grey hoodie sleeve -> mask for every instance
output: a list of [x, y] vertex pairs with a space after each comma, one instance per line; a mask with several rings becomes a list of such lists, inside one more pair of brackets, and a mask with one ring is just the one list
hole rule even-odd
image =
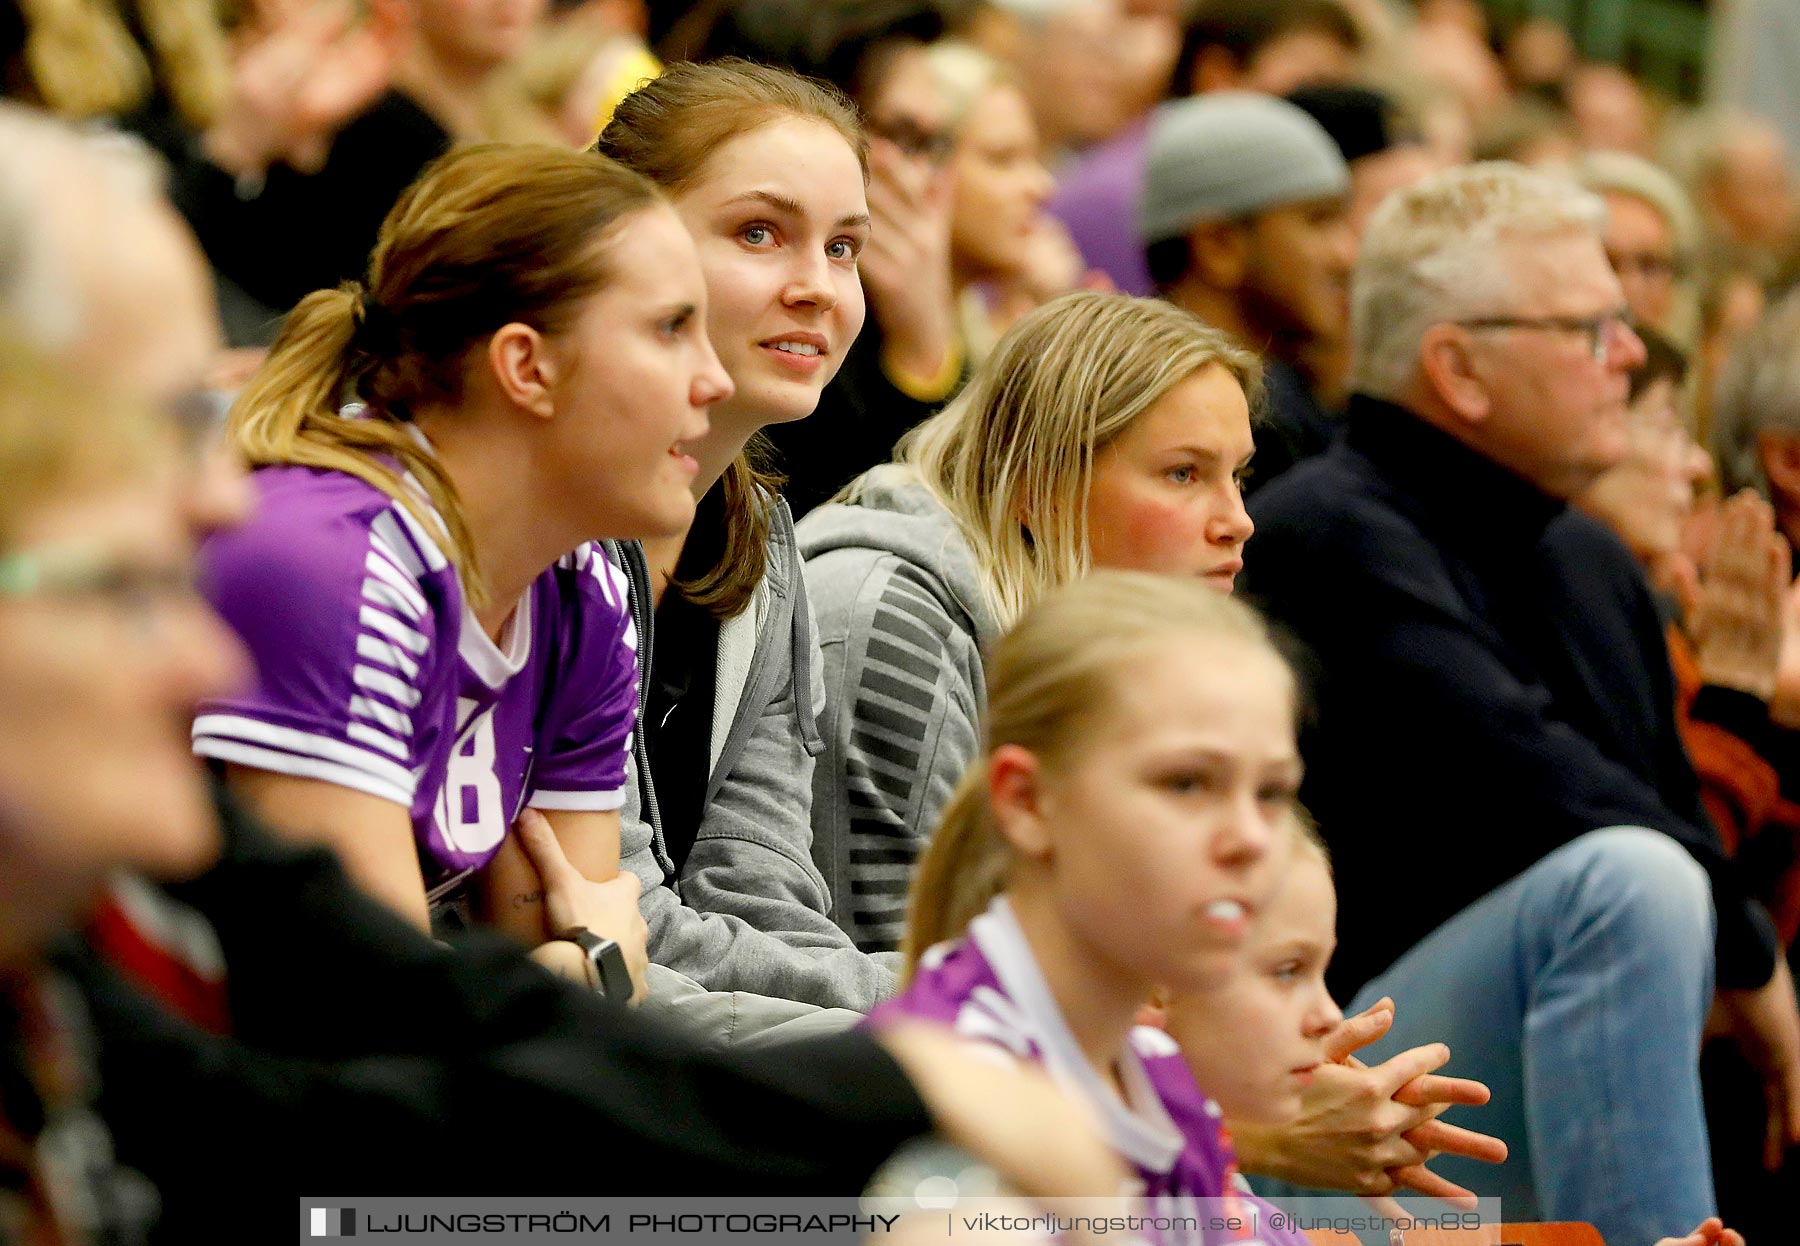
[[[682, 891], [695, 893], [688, 903], [669, 886], [655, 850], [652, 828], [642, 815], [635, 757], [631, 763], [621, 821], [622, 865], [643, 880], [641, 907], [650, 931], [649, 958], [690, 978], [710, 990], [743, 992], [866, 1012], [894, 991], [898, 965], [893, 957], [871, 957], [853, 947], [825, 915], [828, 903], [818, 872], [795, 858], [794, 847], [750, 821], [756, 808], [769, 810], [767, 826], [806, 825], [805, 810], [777, 815], [775, 802], [752, 781], [736, 797], [731, 815], [721, 818], [711, 809], [689, 857]], [[754, 738], [745, 765], [765, 761], [780, 750]]]
[[[619, 829], [619, 851], [625, 867], [644, 881], [643, 914], [650, 927], [650, 960], [692, 978], [708, 990], [732, 990], [865, 1013], [893, 993], [898, 962], [859, 953], [827, 918], [800, 897], [819, 894], [818, 876], [795, 865], [789, 850], [762, 841], [773, 837], [736, 837], [703, 828], [688, 861], [688, 876], [715, 874], [697, 886], [730, 910], [712, 914], [688, 905], [667, 885], [637, 793], [637, 762], [630, 765]], [[755, 879], [756, 893], [717, 888], [720, 879]], [[697, 864], [705, 856], [714, 864]]]
[[904, 930], [907, 891], [913, 868], [962, 774], [978, 751], [983, 682], [979, 645], [945, 608], [926, 571], [896, 556], [855, 548], [825, 552], [807, 563], [807, 576], [815, 587], [826, 681], [825, 751], [814, 777], [814, 858], [825, 867], [838, 903], [836, 918], [865, 951], [897, 949]]
[[896, 955], [870, 956], [858, 949], [830, 918], [831, 895], [812, 858], [810, 812], [814, 761], [799, 735], [791, 675], [760, 715], [745, 746], [710, 801], [683, 870], [680, 893], [688, 906], [720, 922], [761, 932], [783, 943], [788, 954], [776, 959], [741, 948], [737, 971], [709, 964], [711, 949], [701, 950], [692, 969], [676, 961], [665, 961], [705, 985], [744, 990], [865, 1011], [894, 991], [900, 966]]

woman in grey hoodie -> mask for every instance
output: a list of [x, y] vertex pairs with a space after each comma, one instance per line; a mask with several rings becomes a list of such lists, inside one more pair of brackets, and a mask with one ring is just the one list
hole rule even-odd
[[695, 240], [708, 286], [704, 323], [668, 308], [669, 333], [708, 332], [736, 390], [712, 408], [708, 435], [676, 449], [693, 464], [697, 513], [691, 529], [674, 539], [612, 548], [630, 578], [642, 674], [642, 717], [622, 824], [621, 863], [641, 876], [651, 961], [678, 975], [652, 976], [651, 997], [694, 989], [734, 994], [718, 1024], [734, 1033], [778, 1023], [821, 1006], [865, 1011], [894, 989], [894, 959], [860, 952], [829, 917], [832, 897], [811, 858], [810, 804], [822, 681], [791, 516], [762, 460], [761, 429], [808, 416], [862, 325], [864, 310], [855, 257], [867, 238], [867, 147], [852, 104], [828, 89], [781, 70], [730, 61], [679, 65], [621, 102], [596, 149], [647, 176], [666, 191]]
[[1251, 529], [1239, 488], [1252, 447], [1248, 406], [1261, 377], [1256, 358], [1192, 315], [1158, 300], [1085, 292], [1063, 296], [1027, 315], [1008, 332], [960, 396], [901, 443], [895, 462], [864, 474], [839, 501], [808, 514], [798, 529], [819, 626], [826, 684], [825, 751], [814, 776], [813, 853], [839, 902], [837, 918], [862, 949], [893, 950], [901, 939], [911, 869], [966, 766], [978, 755], [983, 681], [982, 648], [1046, 591], [1097, 566], [1201, 576], [1228, 593]]
[[[1239, 490], [1252, 448], [1249, 410], [1260, 388], [1256, 358], [1188, 313], [1157, 300], [1087, 292], [1062, 296], [1024, 317], [1006, 334], [958, 399], [900, 444], [896, 462], [864, 474], [837, 502], [810, 513], [798, 527], [818, 619], [827, 688], [826, 749], [814, 779], [815, 855], [848, 909], [849, 928], [863, 948], [893, 947], [904, 929], [910, 871], [965, 769], [980, 756], [984, 647], [1049, 590], [1104, 567], [1200, 577], [1216, 591], [1230, 592], [1251, 527]], [[1404, 1069], [1438, 1067], [1448, 1049], [1424, 1046], [1372, 1067], [1337, 1065], [1299, 1124], [1259, 1131], [1233, 1126], [1244, 1170], [1320, 1185], [1445, 1190], [1445, 1184], [1421, 1164], [1392, 1170], [1375, 1156], [1422, 1155], [1400, 1136], [1419, 1119], [1394, 1110], [1392, 1086], [1416, 1085]], [[1350, 1052], [1386, 1030], [1393, 1005], [1385, 1001], [1342, 1025], [1335, 1040]], [[1425, 1094], [1427, 1120], [1440, 1102], [1482, 1103], [1485, 1089], [1439, 1077]], [[1430, 1145], [1479, 1158], [1493, 1158], [1482, 1135], [1442, 1134]]]

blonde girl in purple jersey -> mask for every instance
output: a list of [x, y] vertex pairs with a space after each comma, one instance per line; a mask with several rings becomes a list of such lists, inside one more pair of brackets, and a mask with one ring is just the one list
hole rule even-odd
[[989, 664], [984, 748], [949, 804], [914, 881], [905, 946], [911, 977], [899, 996], [874, 1014], [873, 1023], [901, 1016], [925, 1017], [1044, 1065], [1088, 1103], [1161, 1212], [1228, 1194], [1235, 1163], [1214, 1103], [1202, 1093], [1166, 1034], [1134, 1027], [1139, 1008], [1159, 982], [1181, 992], [1215, 988], [1238, 971], [1247, 931], [1276, 884], [1290, 851], [1289, 811], [1300, 781], [1294, 677], [1254, 612], [1198, 582], [1141, 573], [1101, 572], [1047, 593], [995, 647]]
[[527, 817], [537, 846], [559, 847], [592, 883], [594, 933], [619, 943], [640, 994], [644, 935], [633, 878], [618, 878], [618, 810], [637, 705], [632, 629], [621, 584], [592, 541], [677, 531], [692, 518], [694, 461], [683, 448], [707, 432], [707, 409], [732, 390], [704, 333], [705, 287], [687, 230], [648, 181], [595, 154], [495, 145], [463, 148], [434, 164], [388, 216], [365, 285], [313, 293], [290, 314], [267, 362], [234, 407], [231, 434], [254, 467], [261, 510], [248, 526], [210, 540], [201, 559], [208, 595], [249, 643], [261, 677], [254, 693], [206, 705], [194, 728], [196, 752], [225, 764], [233, 786], [274, 823], [334, 847], [360, 885], [424, 927], [431, 898], [468, 893], [489, 920], [534, 945], [574, 976], [589, 962], [546, 921], [537, 875], [510, 828]]

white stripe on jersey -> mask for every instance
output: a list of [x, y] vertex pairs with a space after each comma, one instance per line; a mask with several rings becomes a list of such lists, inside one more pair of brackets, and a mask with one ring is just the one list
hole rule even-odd
[[393, 668], [410, 679], [416, 678], [420, 670], [419, 665], [397, 646], [388, 642], [366, 634], [358, 634], [355, 652], [360, 656]]
[[[371, 524], [370, 535], [372, 548], [393, 565], [401, 569], [415, 581], [423, 577], [425, 571], [423, 561], [413, 549], [411, 543], [401, 533], [396, 523], [382, 524], [379, 518]], [[391, 534], [392, 540], [384, 536], [383, 532]]]
[[417, 707], [422, 696], [415, 688], [392, 676], [359, 663], [353, 668], [352, 677], [354, 683], [373, 692], [378, 693], [410, 709]]
[[541, 810], [562, 811], [589, 811], [602, 812], [620, 809], [624, 803], [625, 793], [623, 787], [608, 791], [558, 791], [542, 789], [534, 791], [527, 802], [527, 807]]
[[431, 645], [427, 637], [386, 614], [364, 605], [359, 612], [359, 625], [377, 633], [419, 655], [425, 654]]
[[410, 762], [410, 753], [404, 744], [394, 738], [361, 723], [354, 722], [347, 725], [346, 734], [353, 738], [389, 754], [403, 763]]
[[366, 570], [392, 587], [404, 597], [413, 607], [409, 613], [415, 618], [422, 617], [429, 608], [428, 603], [416, 587], [416, 581], [406, 575], [371, 548], [364, 559]]
[[1021, 1007], [995, 989], [985, 986], [977, 986], [959, 1009], [953, 1029], [960, 1034], [998, 1044], [1023, 1059], [1031, 1059], [1038, 1044], [1031, 1019]]
[[423, 608], [415, 607], [411, 600], [383, 581], [372, 578], [364, 578], [362, 585], [362, 597], [377, 605], [383, 606], [416, 621], [422, 620], [425, 612]]
[[606, 556], [602, 548], [591, 542], [578, 548], [560, 561], [578, 571], [586, 571], [603, 586], [603, 596], [623, 615], [624, 627], [623, 642], [634, 655], [638, 649], [638, 639], [634, 620], [629, 607], [629, 580], [623, 570], [613, 564]]
[[373, 720], [379, 723], [390, 732], [411, 736], [413, 730], [411, 718], [403, 712], [382, 702], [370, 700], [356, 695], [350, 702], [350, 710], [353, 715]]
[[[377, 518], [372, 525], [373, 530], [398, 551], [404, 543], [410, 543], [429, 570], [434, 572], [443, 570], [450, 563], [435, 541], [404, 506], [398, 504]], [[396, 519], [405, 532], [404, 542], [392, 523]]]
[[313, 778], [389, 800], [410, 810], [413, 798], [411, 787], [397, 788], [364, 770], [323, 760], [211, 738], [194, 741], [194, 752], [199, 756], [240, 764], [251, 768], [298, 777]]
[[395, 789], [409, 792], [407, 804], [415, 782], [410, 769], [345, 742], [236, 715], [207, 713], [196, 718], [192, 730], [197, 752], [201, 740], [234, 741], [270, 746], [309, 758], [363, 770]]

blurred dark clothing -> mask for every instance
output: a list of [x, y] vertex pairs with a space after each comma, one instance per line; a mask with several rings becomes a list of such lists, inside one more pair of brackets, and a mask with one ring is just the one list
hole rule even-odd
[[[276, 841], [228, 803], [220, 804], [227, 845], [220, 863], [197, 880], [167, 888], [172, 899], [206, 917], [225, 956], [233, 1034], [223, 1038], [179, 1018], [87, 944], [64, 949], [56, 967], [82, 985], [96, 1031], [101, 1114], [113, 1133], [119, 1157], [159, 1187], [164, 1209], [156, 1240], [185, 1243], [216, 1240], [220, 1223], [291, 1225], [296, 1198], [305, 1193], [512, 1194], [853, 1194], [900, 1143], [931, 1129], [923, 1106], [898, 1066], [864, 1033], [766, 1051], [718, 1055], [547, 973], [503, 938], [474, 936], [454, 949], [432, 942], [353, 887], [331, 853]], [[453, 1140], [456, 1163], [444, 1163], [445, 1140]]]
[[1717, 917], [1717, 985], [1743, 989], [1768, 982], [1776, 953], [1774, 930], [1707, 816], [1675, 722], [1676, 697], [1659, 612], [1635, 559], [1609, 530], [1397, 406], [1360, 396], [1353, 399], [1345, 430], [1326, 453], [1296, 467], [1257, 496], [1241, 591], [1309, 646], [1316, 663], [1317, 716], [1302, 734], [1308, 769], [1302, 795], [1331, 845], [1341, 898], [1340, 945], [1330, 972], [1334, 994], [1344, 999], [1449, 918], [1559, 847], [1594, 829], [1638, 825], [1675, 838], [1709, 874]]
[[945, 18], [938, 5], [931, 0], [737, 0], [728, 3], [693, 6], [710, 8], [717, 16], [706, 29], [704, 41], [689, 54], [699, 61], [734, 55], [781, 66], [836, 84], [866, 106], [865, 57], [881, 43], [898, 37], [928, 44], [945, 34]]
[[192, 227], [214, 268], [248, 297], [282, 314], [307, 294], [345, 280], [362, 278], [383, 220], [403, 192], [430, 162], [448, 149], [452, 136], [428, 113], [403, 92], [389, 91], [339, 133], [322, 168], [306, 175], [281, 164], [270, 168], [260, 188], [244, 185], [206, 160], [192, 144], [174, 156], [171, 196]]
[[1284, 361], [1270, 357], [1265, 362], [1263, 399], [1253, 429], [1256, 450], [1243, 492], [1248, 499], [1299, 462], [1325, 452], [1341, 426], [1341, 420], [1326, 411], [1316, 399], [1307, 379], [1300, 371]]

